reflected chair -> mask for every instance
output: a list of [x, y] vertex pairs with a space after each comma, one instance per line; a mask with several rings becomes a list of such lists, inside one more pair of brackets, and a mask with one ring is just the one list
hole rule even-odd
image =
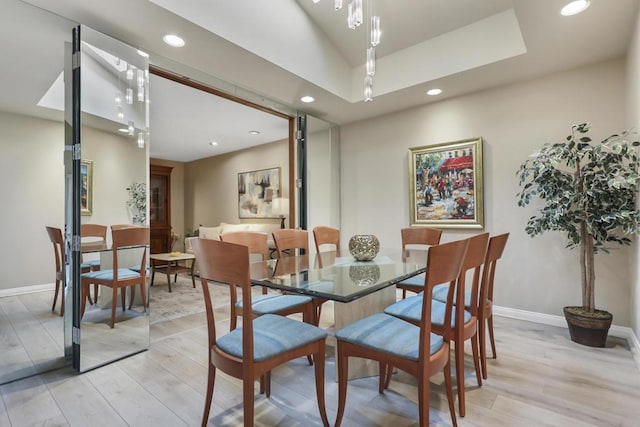
[[[433, 298], [437, 289], [443, 289], [442, 285], [435, 287], [432, 294], [431, 309], [432, 307], [431, 321], [434, 333], [440, 335], [445, 334], [450, 327], [454, 329], [453, 337], [455, 349], [456, 375], [460, 416], [465, 416], [464, 361], [464, 344], [465, 340], [471, 340], [474, 366], [478, 385], [482, 385], [480, 362], [480, 357], [478, 353], [478, 308], [476, 303], [466, 309], [460, 310], [456, 308], [464, 306], [466, 277], [469, 272], [473, 272], [470, 294], [471, 301], [477, 301], [480, 278], [490, 233], [484, 233], [466, 239], [469, 243], [455, 288], [445, 284], [447, 292], [444, 302]], [[385, 309], [385, 313], [417, 325], [422, 321], [422, 309], [424, 293], [398, 301]], [[447, 305], [453, 305], [453, 314], [450, 325], [445, 323], [445, 313]], [[389, 377], [385, 380], [388, 384]]]
[[[264, 393], [270, 397], [270, 376], [273, 369], [287, 361], [304, 356], [313, 356], [315, 367], [315, 382], [318, 405], [323, 425], [328, 427], [324, 396], [325, 340], [327, 333], [317, 327], [282, 316], [267, 314], [252, 319], [252, 297], [249, 267], [249, 251], [248, 246], [207, 239], [195, 239], [193, 247], [200, 270], [200, 276], [207, 316], [209, 355], [207, 389], [201, 426], [207, 426], [213, 394], [216, 370], [220, 369], [228, 375], [242, 380], [244, 421], [244, 426], [253, 426], [254, 416], [254, 383], [259, 377], [264, 385]], [[245, 303], [242, 308], [244, 321], [242, 326], [219, 338], [216, 333], [214, 312], [208, 280], [225, 283], [233, 287], [237, 286], [241, 288], [242, 298]]]
[[[82, 292], [81, 299], [82, 303], [81, 310], [83, 316], [86, 304], [86, 296], [89, 291], [90, 284], [95, 284], [105, 286], [112, 288], [111, 328], [114, 328], [115, 322], [115, 315], [118, 291], [120, 288], [122, 306], [123, 312], [125, 309], [125, 288], [132, 287], [132, 294], [129, 309], [132, 307], [134, 294], [133, 290], [136, 285], [140, 285], [141, 291], [143, 308], [146, 312], [147, 301], [146, 296], [146, 281], [147, 271], [146, 266], [147, 250], [150, 238], [149, 228], [145, 227], [131, 227], [133, 228], [112, 229], [112, 240], [113, 262], [112, 268], [89, 272], [81, 275], [81, 282]], [[127, 247], [143, 247], [139, 271], [135, 271], [130, 268], [118, 268], [118, 250]]]
[[[317, 254], [320, 254], [320, 247], [324, 247], [327, 245], [331, 245], [333, 250], [339, 251], [340, 247], [340, 231], [339, 229], [327, 226], [318, 226], [313, 229], [314, 242]], [[320, 298], [314, 298], [315, 315], [317, 320], [316, 324], [318, 326], [322, 309], [322, 304], [327, 300]], [[322, 268], [322, 257], [318, 255], [318, 259]]]
[[[258, 316], [266, 314], [276, 314], [284, 316], [296, 313], [302, 313], [304, 321], [308, 323], [312, 323], [314, 319], [311, 306], [312, 298], [307, 296], [297, 295], [267, 294], [267, 288], [262, 287], [262, 295], [253, 297], [252, 302], [253, 315]], [[255, 254], [260, 256], [263, 261], [268, 259], [268, 234], [261, 232], [239, 231], [220, 234], [220, 240], [226, 242], [247, 246], [250, 255]], [[243, 311], [243, 301], [237, 299], [237, 286], [230, 286], [230, 330], [234, 330], [237, 325], [237, 316], [241, 315]]]
[[358, 357], [378, 361], [380, 367], [379, 392], [383, 393], [385, 380], [390, 374], [391, 367], [396, 367], [415, 377], [417, 381], [418, 393], [419, 425], [429, 426], [429, 401], [430, 377], [442, 370], [444, 374], [445, 386], [450, 413], [453, 425], [457, 427], [452, 388], [450, 354], [450, 342], [453, 338], [451, 324], [452, 300], [446, 305], [444, 313], [444, 333], [440, 335], [433, 334], [431, 325], [432, 311], [431, 299], [433, 287], [437, 284], [450, 282], [452, 286], [459, 275], [461, 267], [468, 244], [466, 239], [434, 246], [429, 249], [424, 287], [424, 297], [421, 309], [424, 314], [418, 326], [387, 314], [379, 313], [359, 320], [336, 332], [339, 393], [338, 409], [335, 426], [339, 427], [345, 411], [349, 357]]
[[[65, 274], [66, 264], [65, 245], [63, 235], [60, 228], [46, 226], [47, 233], [53, 246], [55, 261], [55, 286], [54, 297], [52, 307], [52, 312], [55, 311], [55, 307], [57, 302], [58, 294], [62, 288], [61, 298], [60, 316], [64, 316], [65, 304], [65, 294], [64, 290], [65, 284]], [[87, 264], [81, 264], [81, 271], [82, 273], [90, 271], [91, 267]]]
[[[442, 234], [442, 230], [428, 227], [410, 227], [401, 229], [402, 247], [404, 251], [409, 245], [416, 246], [414, 245], [425, 246], [438, 245]], [[402, 290], [402, 299], [406, 298], [406, 292], [411, 291], [417, 293], [422, 292], [424, 288], [424, 273], [399, 282], [395, 287]]]
[[[106, 243], [107, 226], [103, 225], [95, 224], [87, 224], [83, 223], [81, 226], [81, 238], [97, 238], [102, 240], [102, 242]], [[86, 264], [90, 266], [91, 271], [96, 271], [100, 270], [100, 259], [94, 259], [85, 261], [83, 259], [83, 264]], [[92, 301], [90, 291], [87, 295], [90, 304], [97, 302], [98, 294], [98, 286], [94, 284], [94, 297]]]
[[[309, 254], [309, 236], [307, 230], [291, 229], [279, 229], [281, 230], [276, 230], [272, 233], [276, 249], [277, 257], [281, 258], [288, 255], [293, 256], [297, 251], [301, 254], [303, 250], [305, 254]], [[321, 312], [321, 305], [327, 300], [323, 298], [314, 298], [312, 299], [313, 309], [313, 324], [317, 326], [319, 323], [319, 315]]]

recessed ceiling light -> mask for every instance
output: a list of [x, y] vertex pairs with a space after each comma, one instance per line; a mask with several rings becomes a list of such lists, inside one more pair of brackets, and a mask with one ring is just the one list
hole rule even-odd
[[438, 95], [442, 93], [442, 90], [438, 88], [434, 88], [427, 91], [426, 94], [432, 96]]
[[252, 130], [248, 132], [249, 134], [254, 135], [259, 135], [260, 133], [260, 132], [256, 130]]
[[185, 41], [180, 37], [176, 35], [172, 34], [167, 34], [163, 36], [163, 41], [167, 44], [174, 47], [181, 47], [185, 45]]
[[214, 141], [213, 141], [209, 143], [209, 145], [214, 147], [218, 145], [218, 142]]
[[311, 96], [309, 96], [308, 95], [300, 98], [300, 100], [304, 103], [309, 103], [314, 102], [315, 99]]
[[590, 0], [576, 0], [570, 2], [561, 9], [561, 15], [565, 16], [569, 16], [577, 14], [582, 12], [588, 8], [590, 4]]
[[118, 131], [123, 133], [127, 133], [129, 132], [128, 128], [119, 128]]

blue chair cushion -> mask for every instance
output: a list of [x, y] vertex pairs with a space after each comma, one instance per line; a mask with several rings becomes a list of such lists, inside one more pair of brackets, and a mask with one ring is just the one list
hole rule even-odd
[[[141, 264], [140, 264], [130, 267], [127, 268], [129, 269], [139, 273], [141, 270]], [[147, 274], [148, 274], [150, 270], [149, 269], [147, 266], [145, 269]]]
[[[419, 294], [399, 301], [385, 308], [384, 313], [406, 320], [414, 322], [420, 322], [422, 315], [422, 308], [423, 294]], [[434, 326], [443, 326], [445, 314], [446, 304], [440, 301], [432, 300], [431, 310], [432, 308], [431, 321]], [[464, 322], [466, 323], [471, 319], [471, 315], [466, 309], [464, 312]], [[451, 327], [455, 326], [455, 314], [456, 310], [454, 306], [452, 312]]]
[[100, 267], [101, 264], [99, 259], [94, 259], [96, 260], [92, 260], [84, 261], [82, 264], [84, 267], [85, 265], [93, 268], [94, 267]]
[[[267, 314], [253, 319], [254, 345], [254, 361], [259, 362], [279, 355], [288, 351], [327, 337], [326, 331], [312, 325], [281, 316], [271, 314]], [[237, 358], [243, 358], [242, 335], [242, 328], [238, 328], [217, 339], [217, 346], [223, 351]]]
[[404, 285], [409, 286], [420, 288], [424, 288], [425, 278], [425, 273], [420, 274], [399, 282], [400, 285]]
[[[258, 296], [252, 297], [252, 309], [253, 313], [260, 316], [266, 314], [274, 314], [282, 311], [300, 306], [311, 302], [312, 298], [311, 297], [294, 295], [260, 295]], [[242, 309], [242, 299], [236, 303], [236, 307]]]
[[[433, 293], [433, 299], [443, 302], [446, 302], [447, 296], [449, 289], [449, 285], [445, 284], [441, 285], [434, 286]], [[465, 292], [465, 307], [469, 309], [471, 302], [471, 292]]]
[[[107, 270], [102, 270], [83, 273], [80, 277], [99, 280], [111, 281], [114, 279], [113, 269], [105, 269]], [[127, 269], [118, 269], [118, 279], [128, 279], [136, 277], [140, 277], [140, 273]]]
[[[336, 332], [336, 338], [339, 340], [414, 361], [419, 360], [419, 334], [420, 328], [398, 318], [382, 313], [378, 313], [355, 322]], [[443, 338], [431, 332], [430, 354], [434, 354], [443, 347]]]

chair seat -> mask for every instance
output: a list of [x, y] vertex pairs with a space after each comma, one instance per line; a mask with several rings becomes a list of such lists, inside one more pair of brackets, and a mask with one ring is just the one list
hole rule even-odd
[[[272, 314], [297, 307], [311, 302], [312, 298], [307, 296], [287, 295], [260, 295], [252, 297], [252, 311], [257, 315]], [[242, 309], [242, 300], [236, 302], [236, 307]]]
[[402, 285], [415, 287], [420, 288], [424, 288], [425, 278], [425, 272], [420, 274], [412, 277], [402, 281], [398, 283], [398, 285]]
[[[131, 267], [128, 267], [128, 269], [139, 273], [141, 270], [141, 264], [136, 265]], [[149, 270], [150, 271], [148, 267], [145, 268], [147, 274], [148, 272], [149, 274]]]
[[[336, 332], [336, 339], [407, 359], [415, 361], [419, 361], [419, 336], [420, 328], [396, 317], [381, 313], [378, 313], [355, 322]], [[431, 332], [430, 345], [430, 355], [435, 353], [443, 347], [443, 338]]]
[[[384, 313], [395, 317], [413, 322], [420, 322], [422, 315], [422, 306], [423, 294], [419, 294], [399, 301], [385, 308]], [[446, 304], [440, 301], [432, 300], [432, 312], [431, 321], [433, 326], [444, 326], [444, 321]], [[464, 312], [464, 322], [466, 323], [471, 319], [471, 315], [466, 309]], [[453, 306], [451, 324], [455, 328], [455, 318], [456, 308]]]
[[[114, 277], [113, 270], [111, 269], [105, 269], [107, 270], [102, 270], [83, 273], [80, 277], [98, 280], [113, 281]], [[140, 274], [130, 269], [118, 269], [117, 273], [119, 280], [132, 278], [136, 277], [140, 277]]]
[[83, 265], [87, 265], [91, 267], [100, 267], [101, 264], [99, 259], [97, 259], [93, 260], [84, 261], [82, 264]]
[[[326, 331], [312, 325], [281, 316], [271, 314], [267, 314], [253, 319], [254, 341], [254, 361], [259, 362], [276, 356], [318, 340], [323, 339], [327, 336]], [[242, 335], [242, 328], [237, 328], [217, 340], [217, 348], [237, 358], [243, 358]]]

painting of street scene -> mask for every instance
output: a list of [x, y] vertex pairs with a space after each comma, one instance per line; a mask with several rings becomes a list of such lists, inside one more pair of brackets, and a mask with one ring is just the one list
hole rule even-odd
[[410, 149], [409, 161], [411, 182], [411, 225], [432, 225], [440, 227], [483, 228], [482, 195], [482, 142], [481, 138]]

